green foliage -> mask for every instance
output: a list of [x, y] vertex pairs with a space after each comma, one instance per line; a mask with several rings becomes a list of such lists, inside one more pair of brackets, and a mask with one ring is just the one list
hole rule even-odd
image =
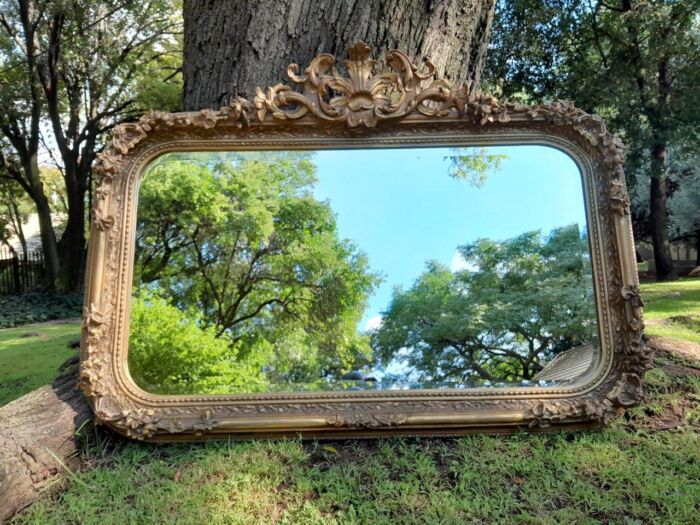
[[292, 153], [267, 153], [263, 154], [214, 154], [209, 157], [197, 156], [196, 161], [184, 155], [163, 158], [150, 169], [141, 186], [137, 233], [136, 282], [161, 288], [177, 307], [184, 311], [196, 308], [203, 324], [212, 326], [218, 336], [226, 336], [242, 354], [262, 353], [271, 357], [267, 374], [275, 382], [308, 382], [345, 371], [370, 359], [369, 341], [356, 330], [367, 300], [377, 280], [369, 271], [367, 258], [351, 242], [339, 239], [335, 218], [328, 204], [316, 201], [311, 193], [315, 178], [308, 154]]
[[33, 207], [32, 203], [22, 188], [17, 182], [10, 178], [6, 178], [0, 169], [0, 246], [4, 244], [9, 245], [9, 239], [15, 237], [20, 238], [23, 234], [22, 226], [26, 222]]
[[77, 294], [58, 294], [39, 292], [32, 292], [20, 295], [0, 295], [0, 329], [49, 320], [77, 317], [81, 315], [83, 300], [82, 296]]
[[465, 180], [477, 188], [482, 186], [485, 182], [489, 174], [499, 170], [503, 160], [507, 159], [507, 155], [503, 154], [490, 154], [488, 148], [482, 147], [478, 148], [472, 147], [466, 147], [462, 148], [452, 148], [453, 155], [447, 157], [451, 162], [449, 170], [449, 175], [454, 178]]
[[254, 392], [264, 388], [265, 383], [261, 375], [264, 354], [250, 353], [242, 360], [225, 336], [219, 338], [213, 328], [200, 328], [201, 320], [193, 313], [187, 314], [172, 306], [163, 298], [153, 292], [143, 291], [131, 303], [128, 362], [130, 372], [135, 382], [146, 391], [159, 394], [205, 393], [211, 394], [232, 393], [239, 391]]
[[596, 332], [592, 282], [587, 260], [587, 240], [581, 238], [577, 225], [554, 229], [546, 238], [538, 232], [529, 232], [502, 242], [484, 239], [459, 248], [468, 268], [454, 273], [438, 263], [429, 263], [427, 270], [408, 291], [397, 289], [383, 318], [383, 324], [372, 336], [375, 350], [384, 363], [403, 358], [410, 368], [408, 375], [420, 381], [452, 381], [460, 383], [476, 378], [492, 381], [514, 381], [532, 378], [556, 353], [593, 340]]
[[666, 166], [652, 162], [650, 152], [653, 147], [668, 146], [670, 150], [670, 167], [679, 166], [700, 152], [700, 91], [696, 88], [700, 80], [700, 4], [695, 0], [625, 0], [617, 2], [578, 0], [554, 0], [546, 2], [519, 0], [498, 3], [486, 70], [490, 76], [486, 82], [506, 96], [533, 102], [557, 98], [571, 100], [583, 109], [602, 115], [612, 130], [621, 135], [627, 146], [626, 171], [628, 186], [636, 197], [632, 200], [636, 237], [645, 238], [650, 236], [650, 202], [649, 181], [652, 177], [661, 178], [668, 176]]
[[[52, 382], [58, 375], [59, 367], [70, 358], [77, 355], [77, 349], [69, 348], [69, 343], [80, 339], [80, 322], [76, 321], [35, 324], [27, 324], [20, 327], [0, 330], [0, 406], [20, 397], [44, 385]], [[0, 305], [0, 311], [5, 311], [4, 305]]]

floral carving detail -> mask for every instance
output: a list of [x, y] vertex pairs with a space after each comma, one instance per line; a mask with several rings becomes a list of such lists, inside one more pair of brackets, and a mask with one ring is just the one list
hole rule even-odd
[[95, 225], [98, 230], [103, 232], [113, 227], [115, 220], [113, 216], [109, 214], [104, 210], [105, 207], [104, 204], [102, 206], [98, 206], [94, 208], [93, 213], [93, 221]]
[[[113, 128], [111, 149], [122, 155], [127, 154], [154, 131], [165, 128], [182, 128], [197, 127], [205, 129], [211, 129], [222, 123], [239, 128], [249, 124], [252, 111], [252, 104], [247, 100], [241, 97], [235, 97], [229, 105], [218, 110], [204, 109], [197, 112], [171, 113], [160, 111], [152, 111], [143, 115], [137, 122], [124, 123]], [[100, 163], [103, 171], [113, 166], [113, 155], [110, 151], [100, 156]]]
[[138, 408], [133, 410], [123, 410], [120, 418], [112, 423], [123, 428], [128, 436], [137, 439], [141, 440], [149, 438], [153, 436], [158, 428], [157, 425], [159, 419], [154, 409]]
[[390, 427], [402, 425], [407, 422], [407, 416], [402, 414], [361, 414], [343, 415], [337, 414], [326, 419], [326, 423], [331, 426], [336, 427], [367, 428], [373, 428]]
[[502, 102], [492, 95], [472, 88], [472, 83], [467, 83], [456, 91], [453, 103], [458, 112], [463, 116], [472, 120], [482, 126], [493, 122], [506, 123], [510, 122], [511, 118], [511, 112], [519, 112], [524, 110], [519, 105], [507, 102]]
[[80, 378], [79, 385], [88, 397], [99, 397], [101, 391], [100, 384], [103, 377], [104, 360], [100, 358], [100, 345], [107, 335], [107, 330], [111, 323], [113, 309], [110, 304], [102, 305], [91, 304], [83, 309], [83, 347], [86, 358], [81, 361]]
[[206, 409], [202, 414], [199, 421], [194, 426], [194, 428], [196, 435], [202, 435], [205, 431], [210, 431], [217, 427], [219, 423], [213, 416], [213, 411], [210, 409]]
[[626, 364], [626, 369], [631, 372], [642, 374], [653, 366], [653, 358], [654, 352], [652, 347], [645, 342], [643, 335], [644, 324], [643, 319], [643, 302], [639, 286], [635, 285], [622, 287], [622, 296], [626, 304], [626, 308], [629, 340], [625, 346]]
[[611, 182], [610, 190], [611, 192], [611, 204], [613, 211], [620, 215], [628, 215], [629, 211], [630, 203], [627, 191], [623, 180], [616, 179]]
[[322, 54], [314, 58], [301, 75], [297, 64], [291, 64], [288, 69], [288, 75], [295, 84], [301, 85], [301, 92], [281, 83], [265, 91], [258, 87], [254, 101], [258, 119], [264, 120], [268, 111], [277, 119], [297, 119], [308, 113], [325, 120], [336, 121], [346, 121], [350, 127], [360, 126], [373, 127], [380, 121], [402, 117], [415, 110], [425, 115], [432, 116], [445, 115], [453, 104], [450, 84], [445, 80], [435, 78], [435, 66], [426, 61], [427, 72], [421, 73], [405, 54], [395, 50], [388, 53], [382, 66], [370, 57], [371, 48], [361, 42], [348, 49], [349, 59], [345, 61], [349, 77], [342, 77], [335, 68], [336, 60], [332, 55]]
[[630, 285], [622, 288], [622, 296], [629, 307], [629, 327], [635, 332], [641, 333], [644, 327], [643, 318], [643, 309], [644, 303], [641, 296], [641, 292], [638, 285]]

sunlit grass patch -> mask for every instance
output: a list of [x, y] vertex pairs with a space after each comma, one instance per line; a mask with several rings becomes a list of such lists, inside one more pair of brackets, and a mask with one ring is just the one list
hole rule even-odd
[[700, 278], [685, 278], [677, 281], [645, 283], [641, 285], [642, 296], [645, 302], [644, 318], [648, 322], [644, 332], [649, 335], [678, 338], [700, 344]]
[[20, 327], [0, 330], [0, 406], [54, 380], [61, 364], [71, 357], [77, 354], [77, 350], [68, 348], [68, 343], [80, 337], [80, 323], [76, 321], [65, 323], [24, 325]]

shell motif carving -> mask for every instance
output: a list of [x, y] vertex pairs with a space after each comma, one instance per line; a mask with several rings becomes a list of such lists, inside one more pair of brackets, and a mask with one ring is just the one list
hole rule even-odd
[[269, 111], [277, 119], [297, 119], [309, 113], [324, 120], [335, 121], [346, 121], [350, 127], [362, 126], [373, 127], [380, 121], [404, 116], [415, 110], [425, 115], [434, 116], [445, 114], [453, 104], [451, 85], [445, 80], [435, 78], [435, 68], [432, 63], [426, 62], [427, 72], [421, 73], [405, 54], [399, 51], [392, 51], [387, 54], [384, 65], [370, 58], [371, 47], [361, 42], [348, 49], [349, 59], [345, 61], [348, 73], [347, 77], [340, 76], [335, 66], [336, 60], [331, 54], [322, 54], [314, 58], [301, 75], [297, 64], [291, 64], [288, 69], [288, 75], [292, 82], [301, 86], [301, 92], [283, 84], [270, 87], [266, 92], [258, 87], [254, 102], [258, 119], [262, 122]]

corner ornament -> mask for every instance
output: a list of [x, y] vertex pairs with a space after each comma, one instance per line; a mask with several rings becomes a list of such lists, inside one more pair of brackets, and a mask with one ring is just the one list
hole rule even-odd
[[349, 77], [342, 77], [335, 68], [336, 60], [331, 54], [321, 54], [314, 58], [302, 74], [298, 74], [299, 66], [292, 63], [288, 69], [288, 75], [292, 82], [301, 86], [301, 93], [288, 85], [278, 84], [265, 91], [258, 87], [254, 102], [258, 119], [263, 122], [268, 111], [277, 119], [298, 119], [308, 113], [327, 121], [346, 121], [350, 127], [364, 126], [373, 128], [380, 121], [404, 116], [415, 110], [427, 116], [437, 116], [447, 113], [453, 104], [452, 89], [448, 80], [437, 79], [434, 65], [427, 60], [425, 73], [421, 73], [405, 54], [395, 50], [388, 53], [382, 65], [370, 58], [371, 47], [361, 41], [348, 49], [349, 59], [345, 61]]

